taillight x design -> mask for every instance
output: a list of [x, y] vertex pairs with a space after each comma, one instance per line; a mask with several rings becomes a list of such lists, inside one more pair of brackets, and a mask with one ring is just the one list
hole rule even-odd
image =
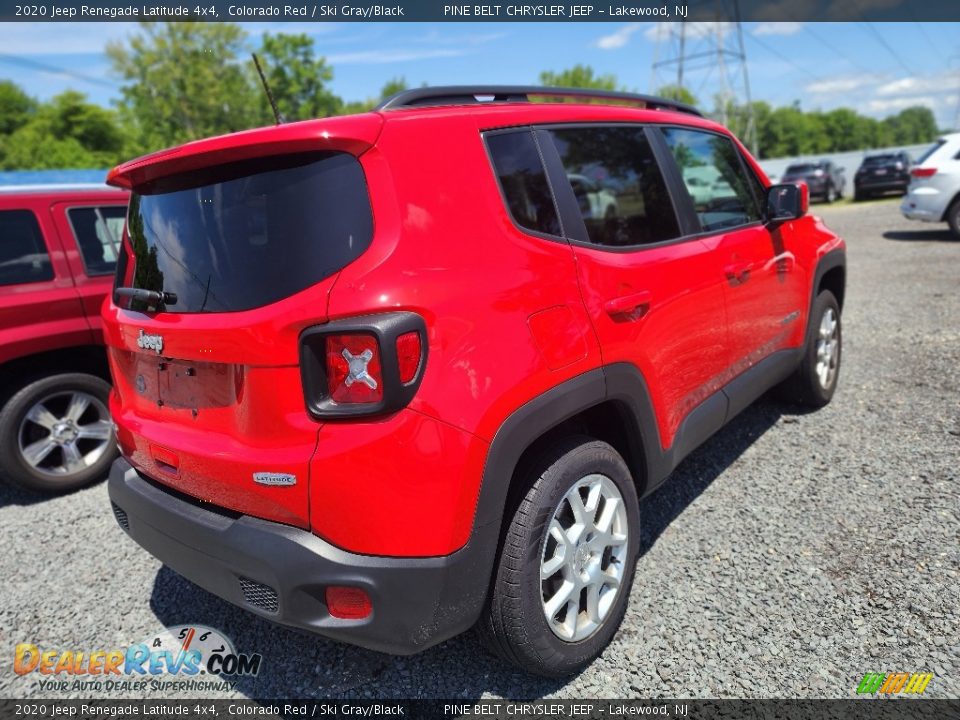
[[341, 320], [309, 329], [301, 335], [301, 370], [307, 409], [317, 418], [344, 417], [392, 412], [403, 408], [414, 396], [423, 374], [427, 355], [426, 328], [423, 318], [411, 312], [397, 312]]

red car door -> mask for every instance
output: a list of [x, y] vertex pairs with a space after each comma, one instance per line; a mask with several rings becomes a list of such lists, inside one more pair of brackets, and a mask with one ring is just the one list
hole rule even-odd
[[727, 307], [730, 366], [725, 372], [724, 383], [788, 344], [800, 319], [800, 309], [804, 290], [793, 253], [784, 241], [782, 228], [771, 229], [763, 220], [760, 204], [765, 190], [748, 166], [731, 139], [723, 134], [690, 128], [663, 127], [662, 134], [675, 159], [695, 209], [704, 242], [712, 248], [723, 276]]
[[656, 412], [662, 448], [670, 449], [682, 420], [719, 387], [716, 380], [729, 363], [723, 280], [718, 273], [711, 245], [686, 235], [645, 128], [621, 125], [557, 128], [545, 131], [555, 148], [568, 179], [589, 179], [559, 189], [576, 193], [577, 186], [603, 195], [603, 213], [593, 210], [602, 204], [593, 198], [576, 198], [586, 234], [583, 242], [573, 241], [583, 299], [599, 340], [604, 364], [631, 363], [642, 372]]

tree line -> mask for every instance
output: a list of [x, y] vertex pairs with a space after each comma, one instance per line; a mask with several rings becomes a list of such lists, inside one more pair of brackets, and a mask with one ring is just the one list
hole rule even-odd
[[[312, 39], [306, 34], [266, 33], [256, 45], [240, 25], [221, 23], [144, 23], [128, 41], [108, 44], [106, 51], [113, 71], [122, 81], [120, 96], [113, 109], [90, 103], [82, 93], [69, 90], [41, 103], [11, 81], [0, 81], [0, 170], [108, 167], [128, 158], [201, 137], [221, 134], [274, 123], [274, 117], [249, 54], [256, 51], [282, 117], [289, 121], [360, 112], [373, 108], [380, 100], [408, 87], [403, 77], [391, 80], [383, 87], [379, 97], [347, 102], [329, 89], [334, 70], [315, 50]], [[932, 141], [938, 132], [934, 117], [927, 107], [913, 107], [880, 121], [848, 109], [806, 112], [796, 104], [775, 108], [764, 102], [752, 103], [760, 158], [834, 152]], [[590, 66], [578, 65], [565, 70], [541, 72], [539, 80], [543, 85], [623, 90], [614, 75], [596, 75]], [[747, 127], [747, 109], [715, 98], [711, 116], [724, 117], [733, 131], [743, 137]], [[668, 85], [658, 93], [697, 106], [697, 99], [685, 88]]]

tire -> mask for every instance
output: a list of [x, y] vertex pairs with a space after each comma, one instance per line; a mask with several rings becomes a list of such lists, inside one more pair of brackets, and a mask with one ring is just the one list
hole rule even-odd
[[[492, 589], [478, 628], [483, 644], [502, 659], [532, 674], [559, 679], [581, 671], [600, 655], [620, 627], [628, 602], [639, 546], [639, 511], [635, 485], [624, 460], [609, 444], [578, 435], [550, 446], [523, 474], [526, 491], [509, 522], [495, 570]], [[571, 545], [569, 532], [575, 529], [573, 497], [579, 495], [584, 527]], [[562, 590], [590, 577], [595, 581], [570, 592], [566, 602]], [[552, 624], [547, 621], [546, 599], [553, 599], [557, 607]], [[588, 613], [587, 601], [596, 587], [596, 603]], [[608, 527], [607, 533], [592, 524], [590, 517]], [[620, 540], [601, 551], [605, 538]], [[580, 600], [574, 617], [571, 602], [575, 596]], [[608, 583], [619, 573], [619, 586]], [[546, 579], [541, 581], [541, 570], [548, 567]]]
[[21, 487], [47, 493], [66, 492], [83, 486], [105, 474], [116, 455], [116, 443], [107, 405], [110, 385], [99, 377], [80, 373], [53, 375], [31, 382], [13, 395], [0, 411], [0, 475]]
[[776, 389], [782, 400], [813, 408], [820, 408], [829, 403], [835, 392], [839, 375], [842, 350], [841, 316], [837, 300], [830, 291], [824, 290], [816, 298], [812, 306], [802, 361], [796, 371]]
[[859, 202], [864, 200], [868, 198], [868, 195], [864, 192], [859, 190], [855, 190], [853, 198], [854, 202]]
[[946, 218], [951, 231], [955, 238], [960, 239], [960, 198], [957, 198], [948, 209], [946, 214]]
[[825, 193], [824, 199], [827, 204], [831, 204], [839, 197], [833, 185], [831, 183], [828, 187]]

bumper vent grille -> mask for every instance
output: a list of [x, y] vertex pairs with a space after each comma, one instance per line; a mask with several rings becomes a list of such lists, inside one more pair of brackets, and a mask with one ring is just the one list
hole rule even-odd
[[239, 580], [244, 598], [247, 603], [267, 612], [276, 613], [279, 607], [277, 592], [273, 588], [240, 576]]
[[127, 513], [115, 503], [111, 503], [114, 514], [118, 523], [125, 531], [129, 531], [129, 522]]

